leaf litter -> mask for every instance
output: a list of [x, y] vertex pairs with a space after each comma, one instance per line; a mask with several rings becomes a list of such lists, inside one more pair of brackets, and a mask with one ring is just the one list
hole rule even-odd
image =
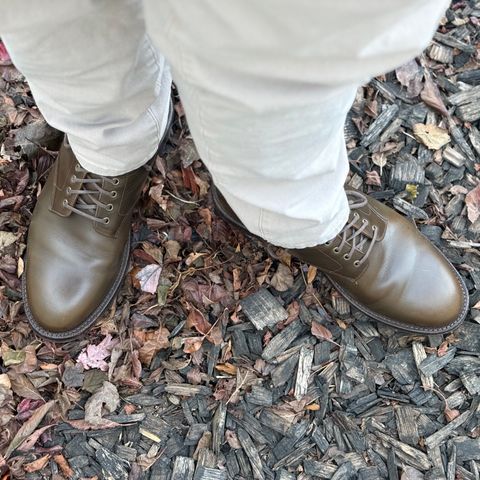
[[133, 228], [132, 268], [113, 305], [85, 337], [61, 346], [35, 340], [28, 327], [21, 304], [20, 279], [28, 222], [45, 173], [54, 160], [61, 135], [46, 125], [36, 109], [28, 86], [0, 50], [0, 332], [2, 367], [0, 374], [0, 471], [4, 478], [109, 478], [169, 478], [222, 479], [251, 479], [255, 475], [283, 479], [346, 478], [374, 479], [389, 478], [475, 478], [480, 456], [479, 439], [480, 263], [478, 254], [480, 203], [479, 184], [480, 126], [474, 118], [478, 75], [478, 11], [467, 1], [453, 3], [435, 37], [436, 44], [452, 49], [452, 64], [441, 61], [449, 51], [438, 48], [361, 88], [344, 127], [352, 168], [347, 185], [365, 190], [417, 220], [417, 227], [459, 268], [471, 293], [471, 308], [465, 325], [449, 335], [414, 336], [371, 321], [343, 300], [315, 268], [300, 264], [281, 249], [267, 248], [230, 227], [214, 213], [209, 193], [209, 177], [189, 136], [182, 105], [175, 97], [177, 117], [168, 152], [154, 163], [150, 187], [145, 190]]

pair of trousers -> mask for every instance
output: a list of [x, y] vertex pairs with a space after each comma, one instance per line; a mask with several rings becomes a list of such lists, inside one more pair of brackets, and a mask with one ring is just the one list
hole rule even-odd
[[373, 77], [400, 65], [420, 52], [428, 43], [449, 2], [445, 0], [275, 0], [0, 0], [0, 34], [15, 64], [26, 77], [40, 111], [52, 126], [65, 132], [82, 167], [101, 175], [120, 175], [143, 165], [154, 153], [166, 126], [172, 76], [177, 86], [195, 144], [217, 187], [249, 230], [276, 245], [288, 248], [304, 248], [331, 240], [345, 225], [349, 211], [344, 185], [349, 166], [342, 128], [358, 87]]

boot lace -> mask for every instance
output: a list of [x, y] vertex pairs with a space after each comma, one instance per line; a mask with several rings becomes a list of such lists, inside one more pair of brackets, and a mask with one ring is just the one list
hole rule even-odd
[[109, 191], [102, 188], [104, 180], [114, 186], [118, 186], [120, 182], [118, 178], [111, 178], [93, 174], [84, 169], [80, 164], [76, 164], [75, 171], [85, 175], [84, 178], [79, 178], [74, 174], [71, 179], [72, 183], [80, 182], [80, 189], [73, 189], [68, 185], [66, 192], [67, 197], [71, 195], [78, 195], [74, 205], [70, 205], [67, 199], [63, 199], [63, 206], [67, 209], [74, 213], [89, 219], [97, 223], [109, 224], [110, 220], [108, 216], [101, 218], [97, 216], [97, 209], [100, 208], [108, 212], [113, 211], [113, 204], [100, 201], [98, 197], [106, 195], [113, 199], [118, 195], [116, 190]]
[[[346, 260], [350, 260], [356, 251], [362, 254], [361, 258], [354, 262], [355, 267], [361, 266], [368, 258], [374, 246], [378, 236], [378, 230], [376, 225], [372, 225], [373, 234], [371, 239], [363, 233], [369, 225], [368, 219], [361, 219], [361, 215], [354, 211], [367, 205], [367, 200], [362, 193], [355, 191], [346, 191], [350, 209], [353, 213], [352, 217], [342, 230], [337, 236], [342, 241], [332, 250], [336, 254], [340, 254], [345, 246], [350, 247], [350, 250], [342, 256]], [[332, 240], [325, 244], [328, 245], [334, 241]]]

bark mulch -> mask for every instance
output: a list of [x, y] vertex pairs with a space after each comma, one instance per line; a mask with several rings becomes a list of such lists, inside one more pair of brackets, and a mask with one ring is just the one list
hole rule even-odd
[[344, 129], [351, 160], [350, 186], [362, 189], [413, 219], [421, 230], [458, 267], [471, 293], [471, 308], [465, 325], [449, 335], [415, 336], [374, 322], [346, 303], [317, 270], [290, 257], [285, 251], [253, 242], [215, 216], [209, 194], [209, 177], [192, 143], [179, 99], [175, 104], [178, 115], [167, 156], [157, 159], [135, 219], [131, 267], [121, 291], [98, 325], [83, 339], [60, 346], [34, 338], [23, 313], [20, 284], [28, 224], [35, 201], [58, 149], [60, 134], [47, 125], [36, 108], [29, 89], [0, 43], [0, 468], [0, 479], [95, 479], [208, 480], [241, 479], [289, 480], [300, 479], [479, 480], [480, 473], [480, 132], [479, 1], [454, 1], [424, 55], [360, 88]]

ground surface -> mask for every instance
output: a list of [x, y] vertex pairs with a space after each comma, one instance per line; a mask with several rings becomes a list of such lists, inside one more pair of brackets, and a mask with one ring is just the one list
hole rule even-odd
[[27, 84], [11, 65], [0, 43], [0, 170], [0, 458], [1, 478], [71, 478], [179, 480], [252, 479], [478, 479], [480, 466], [480, 257], [479, 252], [480, 232], [480, 95], [479, 44], [480, 4], [468, 0], [453, 3], [429, 48], [420, 58], [360, 89], [345, 128], [352, 168], [349, 184], [371, 193], [414, 219], [419, 227], [459, 269], [471, 292], [471, 308], [466, 324], [451, 335], [420, 336], [400, 332], [373, 322], [348, 305], [319, 273], [277, 249], [268, 250], [227, 226], [211, 209], [208, 175], [193, 147], [179, 102], [176, 106], [178, 115], [169, 155], [157, 160], [150, 186], [146, 188], [133, 226], [134, 242], [130, 272], [113, 306], [85, 338], [60, 347], [34, 338], [23, 314], [19, 281], [29, 219], [48, 168], [56, 158], [59, 134], [46, 126], [34, 104]]

